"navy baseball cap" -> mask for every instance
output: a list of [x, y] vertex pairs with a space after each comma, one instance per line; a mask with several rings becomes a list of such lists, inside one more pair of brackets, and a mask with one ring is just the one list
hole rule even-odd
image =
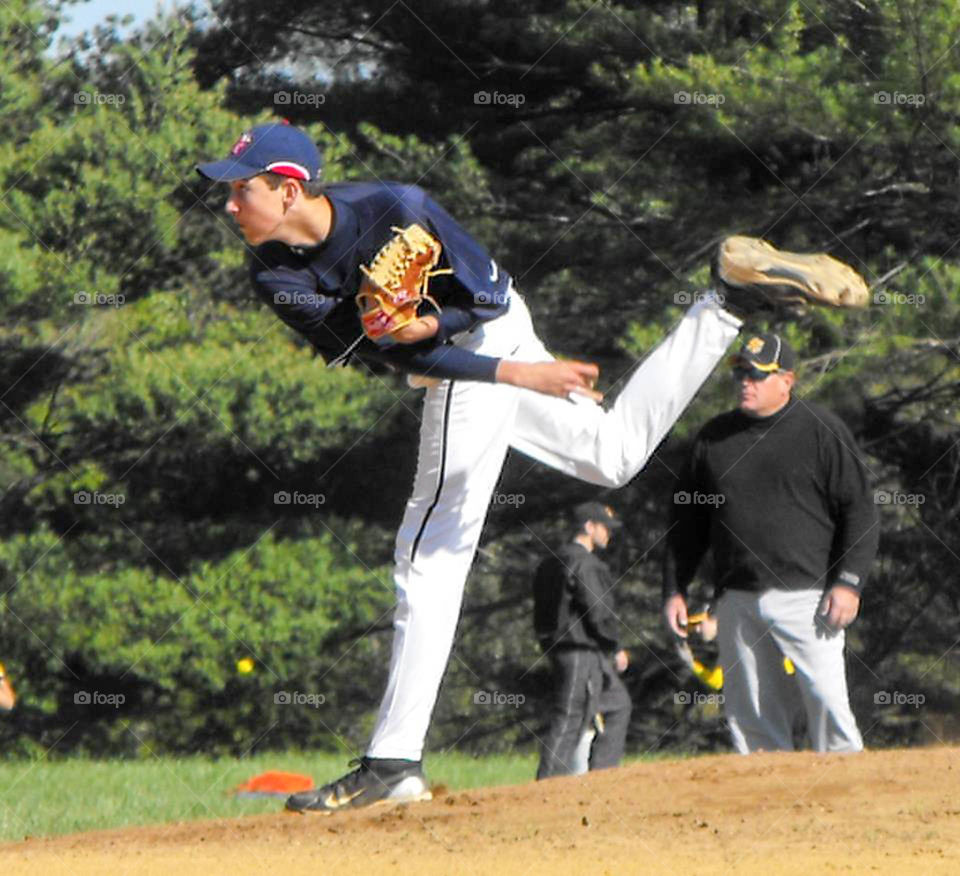
[[612, 508], [600, 502], [594, 501], [583, 503], [575, 507], [573, 513], [574, 521], [579, 527], [588, 522], [602, 523], [612, 530], [619, 529], [623, 525], [621, 520], [616, 515]]
[[764, 333], [749, 337], [732, 360], [733, 367], [757, 371], [767, 374], [782, 371], [793, 371], [796, 365], [796, 356], [794, 350], [780, 335], [772, 333]]
[[253, 177], [265, 173], [270, 172], [306, 181], [318, 180], [322, 167], [322, 159], [319, 149], [306, 133], [284, 121], [257, 126], [243, 133], [230, 149], [230, 153], [225, 159], [196, 165], [197, 172], [209, 179], [220, 182], [229, 182]]

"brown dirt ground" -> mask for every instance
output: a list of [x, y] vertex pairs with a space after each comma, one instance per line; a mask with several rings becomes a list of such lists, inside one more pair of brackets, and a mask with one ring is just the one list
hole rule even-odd
[[580, 777], [454, 793], [440, 791], [432, 802], [354, 811], [336, 816], [268, 815], [93, 832], [0, 845], [0, 872], [5, 874], [177, 874], [338, 873], [360, 876], [385, 873], [448, 874], [730, 874], [821, 874], [825, 873], [960, 874], [960, 747], [867, 752], [856, 756], [797, 754], [725, 755], [641, 764]]

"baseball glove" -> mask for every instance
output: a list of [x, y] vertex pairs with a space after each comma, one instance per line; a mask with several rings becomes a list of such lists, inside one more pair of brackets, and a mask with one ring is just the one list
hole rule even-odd
[[[712, 689], [719, 690], [723, 688], [723, 668], [718, 664], [712, 668], [708, 667], [694, 655], [688, 640], [679, 639], [675, 643], [677, 654], [699, 680]], [[715, 615], [710, 614], [709, 607], [702, 611], [688, 615], [687, 622], [688, 630], [696, 629], [700, 638], [705, 642], [712, 642], [717, 637], [717, 621]], [[795, 666], [789, 657], [783, 656], [783, 671], [787, 675], [794, 675], [796, 671]]]
[[391, 344], [393, 334], [418, 319], [418, 309], [423, 302], [429, 302], [439, 313], [440, 307], [428, 292], [429, 279], [438, 275], [453, 273], [452, 269], [434, 270], [442, 252], [441, 243], [420, 225], [412, 224], [405, 228], [391, 228], [396, 233], [378, 252], [369, 267], [361, 266], [364, 277], [356, 297], [364, 333], [377, 344]]
[[731, 296], [735, 303], [747, 303], [750, 298], [755, 310], [758, 304], [794, 306], [813, 303], [832, 307], [855, 308], [867, 306], [869, 298], [868, 286], [861, 276], [851, 267], [826, 254], [801, 254], [778, 250], [762, 239], [732, 235], [721, 242], [713, 266], [714, 277], [723, 292]]
[[694, 655], [690, 645], [686, 640], [678, 640], [675, 644], [677, 654], [699, 680], [708, 687], [719, 691], [723, 685], [723, 669], [718, 665], [712, 668], [708, 667]]

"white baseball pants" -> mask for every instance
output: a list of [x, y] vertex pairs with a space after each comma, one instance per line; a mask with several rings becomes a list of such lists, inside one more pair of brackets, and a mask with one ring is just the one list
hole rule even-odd
[[[736, 751], [744, 754], [760, 750], [793, 750], [793, 721], [799, 695], [807, 718], [807, 729], [812, 749], [822, 752], [858, 752], [864, 747], [849, 702], [844, 659], [845, 633], [828, 633], [815, 617], [823, 594], [821, 589], [790, 591], [772, 589], [759, 593], [731, 589], [723, 593], [717, 605], [718, 640], [724, 679], [723, 691], [725, 715]], [[797, 670], [792, 678], [783, 672], [783, 657], [789, 657]]]
[[[609, 412], [591, 402], [574, 402], [500, 384], [448, 380], [428, 389], [424, 399], [417, 473], [396, 542], [394, 577], [398, 595], [392, 656], [387, 686], [367, 756], [419, 760], [457, 625], [464, 586], [508, 447], [514, 448], [554, 468], [596, 485], [619, 487], [638, 473], [737, 335], [741, 321], [719, 308], [709, 295], [689, 310], [679, 324], [633, 373]], [[535, 333], [524, 299], [514, 293], [508, 313], [457, 338], [458, 345], [483, 355], [533, 362], [553, 359]]]

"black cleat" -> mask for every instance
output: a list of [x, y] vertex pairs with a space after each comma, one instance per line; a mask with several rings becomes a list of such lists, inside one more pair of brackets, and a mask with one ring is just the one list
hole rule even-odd
[[318, 788], [293, 794], [286, 800], [286, 809], [291, 812], [328, 814], [338, 811], [378, 804], [425, 801], [433, 799], [425, 780], [420, 761], [362, 758], [350, 762], [351, 766], [357, 764], [358, 768], [337, 780]]

